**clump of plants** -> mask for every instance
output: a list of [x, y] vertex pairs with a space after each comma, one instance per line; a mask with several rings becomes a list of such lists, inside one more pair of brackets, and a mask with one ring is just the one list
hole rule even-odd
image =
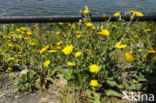
[[[59, 75], [63, 75], [63, 76], [68, 82], [67, 86], [72, 88], [76, 88], [85, 92], [92, 101], [99, 103], [102, 96], [109, 96], [122, 97], [122, 90], [139, 91], [143, 91], [148, 89], [150, 77], [150, 74], [154, 75], [154, 72], [153, 72], [156, 67], [156, 54], [154, 39], [154, 34], [151, 29], [151, 24], [146, 22], [132, 22], [134, 16], [142, 17], [144, 15], [137, 11], [131, 10], [128, 12], [132, 13], [131, 20], [130, 22], [110, 22], [109, 20], [106, 22], [100, 22], [92, 23], [90, 16], [90, 12], [87, 6], [85, 6], [85, 10], [81, 11], [84, 18], [76, 23], [52, 23], [40, 25], [43, 27], [26, 26], [16, 25], [6, 25], [6, 24], [1, 27], [1, 34], [0, 32], [1, 39], [0, 50], [1, 68], [0, 70], [10, 72], [16, 70], [18, 66], [20, 71], [19, 75], [13, 75], [16, 79], [17, 91], [32, 91], [38, 89], [43, 89], [48, 88], [49, 83], [54, 83], [55, 79], [59, 78]], [[114, 14], [117, 19], [122, 20], [119, 12]], [[150, 85], [156, 84], [153, 80]], [[153, 75], [152, 79], [156, 79]]]

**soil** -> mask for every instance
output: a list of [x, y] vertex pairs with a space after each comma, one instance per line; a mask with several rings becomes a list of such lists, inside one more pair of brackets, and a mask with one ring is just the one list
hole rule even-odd
[[[18, 92], [14, 92], [15, 87], [16, 88], [13, 83], [13, 79], [8, 76], [9, 75], [3, 74], [5, 75], [1, 75], [0, 78], [0, 103], [61, 103], [57, 96], [58, 95], [52, 94], [47, 93], [49, 92], [41, 91], [37, 91], [34, 93], [27, 93], [29, 92], [22, 93]], [[54, 87], [53, 89], [55, 89]]]

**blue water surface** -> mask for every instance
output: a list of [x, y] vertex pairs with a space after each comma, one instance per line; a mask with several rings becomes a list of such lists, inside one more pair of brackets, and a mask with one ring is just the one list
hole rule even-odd
[[149, 14], [156, 13], [156, 0], [0, 0], [0, 16], [9, 15], [19, 16], [28, 15], [75, 15], [80, 14], [80, 10], [83, 10], [85, 5], [87, 5], [92, 13], [93, 14], [99, 14], [99, 15], [104, 13], [108, 14], [112, 14], [116, 12], [121, 12], [123, 13], [127, 11], [127, 10], [134, 9], [139, 11], [145, 14]]

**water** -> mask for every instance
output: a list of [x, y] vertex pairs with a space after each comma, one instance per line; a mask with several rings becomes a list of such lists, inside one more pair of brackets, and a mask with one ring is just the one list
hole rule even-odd
[[112, 14], [119, 11], [123, 13], [127, 11], [127, 10], [134, 9], [144, 13], [145, 14], [147, 14], [156, 13], [156, 0], [0, 0], [0, 16], [7, 15], [12, 15], [17, 16], [22, 15], [20, 16], [27, 15], [75, 15], [80, 14], [80, 10], [84, 9], [84, 6], [87, 4], [92, 14], [99, 14], [99, 15], [104, 13], [108, 14]]

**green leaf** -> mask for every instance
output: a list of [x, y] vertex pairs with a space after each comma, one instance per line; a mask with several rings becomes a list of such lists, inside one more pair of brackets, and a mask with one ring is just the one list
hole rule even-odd
[[75, 84], [71, 83], [68, 83], [67, 86], [72, 88], [79, 89], [81, 88]]
[[91, 90], [86, 90], [86, 92], [87, 94], [90, 99], [93, 99], [93, 96], [91, 94]]
[[67, 69], [57, 68], [56, 71], [60, 72], [64, 77], [64, 78], [68, 80], [72, 78], [72, 73]]
[[41, 82], [40, 78], [38, 78], [35, 82], [35, 86], [36, 88], [40, 88]]
[[100, 103], [100, 97], [96, 92], [92, 93], [94, 94], [94, 103]]
[[47, 80], [53, 83], [55, 81], [50, 77], [46, 77], [45, 80]]
[[122, 97], [122, 94], [119, 93], [113, 90], [106, 90], [105, 93], [107, 96], [111, 96]]
[[115, 82], [117, 81], [113, 81], [107, 80], [106, 82], [109, 86], [114, 87], [114, 86], [118, 86], [119, 85]]
[[143, 76], [139, 76], [138, 79], [138, 81], [147, 81], [147, 79]]
[[131, 90], [142, 90], [143, 88], [143, 84], [139, 83], [137, 84], [133, 84], [127, 87]]

